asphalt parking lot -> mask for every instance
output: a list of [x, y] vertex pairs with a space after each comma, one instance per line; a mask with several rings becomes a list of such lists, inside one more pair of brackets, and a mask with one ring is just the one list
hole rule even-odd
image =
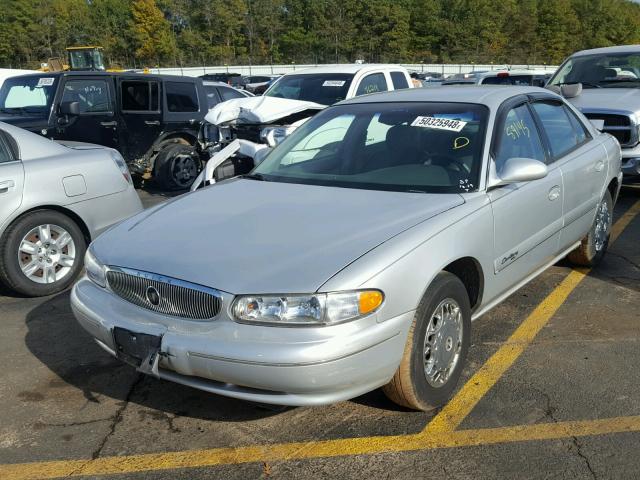
[[[427, 414], [401, 410], [378, 391], [329, 407], [279, 409], [228, 399], [144, 376], [103, 352], [76, 323], [70, 311], [68, 292], [46, 298], [24, 300], [0, 289], [0, 348], [4, 365], [0, 372], [0, 480], [76, 477], [81, 478], [169, 479], [326, 478], [474, 478], [562, 478], [573, 479], [640, 478], [640, 209], [640, 188], [625, 187], [616, 208], [612, 244], [603, 264], [591, 271], [573, 270], [561, 262], [474, 323], [469, 362], [457, 395], [443, 410]], [[161, 194], [140, 193], [146, 206], [166, 199]]]

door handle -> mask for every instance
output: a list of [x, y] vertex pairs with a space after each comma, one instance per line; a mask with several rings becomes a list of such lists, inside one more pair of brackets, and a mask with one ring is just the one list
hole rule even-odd
[[100, 125], [106, 127], [115, 127], [119, 124], [118, 123], [117, 121], [103, 121], [105, 122], [100, 122]]
[[598, 172], [602, 171], [604, 167], [605, 164], [604, 161], [600, 160], [595, 165], [595, 171]]
[[144, 123], [147, 125], [151, 126], [155, 126], [160, 125], [160, 121], [156, 120], [154, 121], [145, 121]]
[[15, 187], [15, 183], [12, 179], [8, 181], [0, 182], [0, 194], [5, 193], [7, 193], [11, 188]]
[[554, 201], [560, 197], [561, 190], [559, 186], [554, 186], [549, 190], [548, 197], [550, 201]]

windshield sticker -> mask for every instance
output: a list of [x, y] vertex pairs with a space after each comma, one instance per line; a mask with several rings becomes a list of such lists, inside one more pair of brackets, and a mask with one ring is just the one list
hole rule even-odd
[[463, 179], [459, 180], [459, 188], [465, 192], [468, 192], [474, 189], [474, 185], [467, 179]]
[[52, 86], [54, 82], [54, 78], [48, 77], [43, 77], [45, 78], [40, 78], [36, 86], [38, 87], [47, 86]]
[[345, 81], [343, 80], [325, 80], [322, 86], [325, 87], [341, 87], [345, 85]]
[[411, 124], [411, 126], [418, 126], [418, 127], [460, 132], [468, 122], [450, 119], [431, 117], [433, 116], [418, 116]]
[[512, 140], [516, 140], [523, 136], [530, 138], [530, 132], [529, 128], [525, 124], [523, 119], [518, 121], [514, 122], [509, 125], [505, 128], [505, 132]]
[[454, 150], [458, 149], [463, 148], [469, 145], [470, 141], [467, 137], [458, 137], [454, 139], [454, 144], [453, 148]]

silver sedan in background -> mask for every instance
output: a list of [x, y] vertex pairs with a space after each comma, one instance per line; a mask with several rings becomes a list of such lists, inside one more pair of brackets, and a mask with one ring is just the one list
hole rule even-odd
[[87, 274], [72, 289], [72, 307], [78, 320], [105, 350], [149, 374], [219, 394], [261, 402], [291, 405], [317, 405], [348, 399], [382, 386], [392, 401], [422, 411], [445, 404], [454, 391], [470, 345], [470, 323], [565, 255], [577, 265], [596, 265], [607, 250], [613, 206], [621, 186], [620, 147], [612, 136], [598, 132], [579, 112], [554, 93], [533, 87], [445, 87], [438, 89], [412, 89], [358, 97], [323, 110], [285, 139], [249, 174], [193, 192], [127, 220], [96, 240], [87, 253]]
[[0, 281], [10, 288], [26, 296], [39, 296], [53, 294], [69, 286], [81, 271], [87, 245], [108, 227], [141, 211], [142, 206], [134, 187], [126, 165], [117, 151], [95, 145], [76, 143], [60, 144], [14, 126], [0, 123]]

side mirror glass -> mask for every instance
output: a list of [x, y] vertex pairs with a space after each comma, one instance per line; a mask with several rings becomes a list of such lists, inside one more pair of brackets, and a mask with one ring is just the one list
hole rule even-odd
[[76, 100], [71, 102], [65, 102], [60, 104], [59, 111], [62, 115], [76, 116], [80, 114], [80, 104]]
[[546, 177], [548, 173], [547, 165], [540, 161], [534, 159], [515, 157], [505, 161], [499, 172], [492, 172], [489, 184], [489, 187], [492, 187], [516, 183], [532, 181]]

